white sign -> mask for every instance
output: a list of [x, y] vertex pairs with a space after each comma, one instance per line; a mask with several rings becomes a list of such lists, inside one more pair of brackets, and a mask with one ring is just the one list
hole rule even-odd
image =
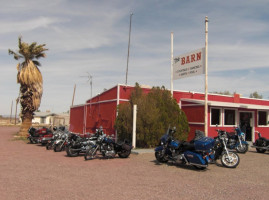
[[202, 48], [189, 53], [184, 54], [174, 58], [173, 73], [173, 80], [174, 80], [187, 77], [194, 76], [202, 74], [205, 74], [205, 48]]

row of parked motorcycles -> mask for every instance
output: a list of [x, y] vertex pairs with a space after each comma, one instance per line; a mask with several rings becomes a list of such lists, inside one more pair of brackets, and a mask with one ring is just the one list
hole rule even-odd
[[[214, 163], [219, 159], [224, 167], [231, 168], [235, 168], [239, 165], [240, 159], [237, 153], [247, 153], [249, 144], [245, 140], [245, 134], [239, 128], [235, 128], [235, 133], [230, 133], [223, 130], [217, 129], [217, 138], [205, 137], [204, 132], [197, 130], [195, 133], [195, 137], [190, 142], [177, 140], [174, 136], [177, 128], [168, 128], [167, 132], [161, 137], [159, 144], [155, 149], [155, 156], [158, 162], [165, 163], [169, 161], [180, 163], [184, 165], [191, 165], [198, 169], [203, 169], [207, 168], [209, 164]], [[47, 150], [53, 149], [56, 152], [65, 150], [68, 157], [75, 157], [84, 154], [84, 160], [90, 160], [100, 155], [105, 158], [113, 158], [117, 155], [121, 158], [126, 158], [130, 155], [132, 147], [129, 141], [125, 140], [122, 142], [116, 142], [111, 136], [107, 136], [103, 131], [102, 126], [93, 134], [79, 135], [66, 130], [65, 127], [54, 127], [52, 131], [47, 128], [36, 129], [31, 127], [29, 130], [29, 136], [28, 138], [30, 143], [40, 143], [45, 146]], [[258, 138], [252, 145], [258, 153], [263, 153], [268, 150], [269, 152], [269, 140], [265, 138], [258, 132]]]
[[[242, 132], [238, 126], [233, 133], [229, 133], [223, 130], [217, 129], [218, 136], [213, 138], [209, 137], [205, 137], [204, 132], [196, 130], [194, 139], [189, 142], [183, 141], [179, 141], [173, 136], [176, 131], [176, 128], [169, 128], [165, 134], [161, 138], [159, 144], [155, 150], [155, 156], [158, 162], [163, 163], [170, 161], [183, 164], [184, 165], [189, 165], [193, 166], [198, 169], [203, 169], [207, 168], [209, 163], [216, 163], [217, 160], [220, 160], [223, 166], [229, 168], [235, 168], [239, 165], [240, 159], [237, 153], [246, 153], [248, 150], [248, 144], [245, 140], [245, 133]], [[258, 133], [259, 138], [254, 142], [252, 147], [254, 147], [258, 153], [263, 153], [267, 150], [269, 150], [269, 140], [263, 137]]]
[[59, 152], [65, 150], [68, 157], [74, 157], [84, 154], [85, 160], [90, 160], [100, 155], [105, 158], [113, 158], [117, 155], [121, 158], [126, 158], [130, 155], [132, 147], [129, 141], [125, 140], [122, 142], [116, 142], [112, 137], [105, 134], [102, 127], [98, 128], [94, 134], [89, 133], [85, 135], [80, 135], [69, 131], [64, 127], [53, 127], [53, 131], [47, 128], [36, 129], [32, 127], [29, 130], [29, 135], [28, 139], [30, 143], [40, 143], [45, 146], [46, 144], [46, 149], [49, 150], [53, 149], [55, 152]]

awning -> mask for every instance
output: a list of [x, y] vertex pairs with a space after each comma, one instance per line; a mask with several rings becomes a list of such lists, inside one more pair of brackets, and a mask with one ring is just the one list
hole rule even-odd
[[[269, 110], [269, 106], [261, 105], [248, 104], [236, 103], [227, 102], [213, 101], [208, 101], [208, 106], [224, 107], [239, 108], [250, 109], [265, 110]], [[197, 104], [204, 105], [205, 103], [205, 101], [203, 100], [192, 99], [182, 98], [180, 101], [182, 102], [183, 101]], [[181, 105], [182, 107], [187, 106], [192, 106], [190, 105]]]

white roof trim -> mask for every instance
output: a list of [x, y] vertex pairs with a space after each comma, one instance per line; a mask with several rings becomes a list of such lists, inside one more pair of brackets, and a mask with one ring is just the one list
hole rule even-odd
[[[250, 109], [265, 110], [269, 110], [269, 106], [261, 105], [246, 104], [238, 103], [223, 102], [217, 101], [208, 101], [208, 105], [211, 106], [224, 107], [241, 108]], [[185, 101], [198, 104], [204, 105], [204, 100], [200, 100], [192, 99], [183, 98], [179, 101]], [[183, 104], [182, 106], [184, 106]]]

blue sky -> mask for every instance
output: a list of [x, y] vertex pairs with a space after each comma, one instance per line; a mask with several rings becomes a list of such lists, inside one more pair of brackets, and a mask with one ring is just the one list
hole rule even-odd
[[[18, 96], [19, 86], [16, 82], [16, 61], [8, 53], [8, 49], [18, 50], [18, 36], [22, 36], [24, 42], [30, 43], [35, 42], [48, 45], [47, 57], [39, 60], [42, 65], [41, 70], [44, 82], [44, 90], [40, 110], [44, 111], [61, 112], [69, 110], [72, 100], [74, 83], [77, 87], [74, 104], [82, 104], [90, 97], [91, 89], [86, 77], [89, 72], [93, 77], [93, 96], [120, 83], [125, 84], [130, 13], [133, 12], [129, 66], [128, 84], [132, 86], [136, 83], [153, 86], [164, 86], [170, 90], [170, 33], [174, 31], [174, 57], [205, 46], [205, 15], [209, 18], [208, 78], [209, 92], [226, 90], [239, 93], [246, 97], [252, 92], [257, 91], [265, 98], [269, 98], [268, 74], [269, 70], [269, 0], [248, 1], [242, 0], [140, 0], [76, 0], [55, 0], [51, 1], [37, 0], [12, 0], [8, 1], [0, 0], [1, 5], [0, 10], [0, 114], [10, 114], [11, 101]], [[174, 81], [174, 89], [204, 92], [204, 75]]]

